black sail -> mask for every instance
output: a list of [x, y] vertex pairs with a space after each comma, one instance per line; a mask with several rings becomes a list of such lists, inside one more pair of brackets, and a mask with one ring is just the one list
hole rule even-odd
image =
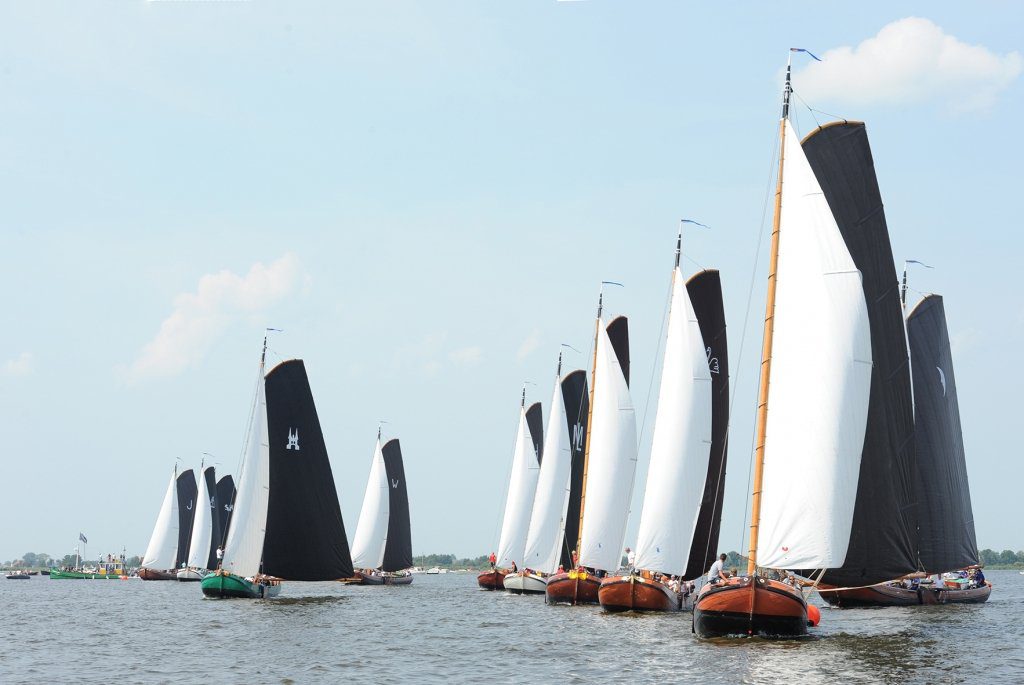
[[840, 121], [815, 130], [801, 144], [840, 230], [848, 250], [861, 276], [869, 320], [873, 363], [867, 423], [849, 546], [843, 567], [826, 570], [822, 582], [839, 586], [862, 586], [898, 577], [917, 570], [916, 528], [917, 520], [914, 496], [914, 432], [910, 374], [898, 282], [879, 188], [864, 123]]
[[586, 371], [576, 370], [564, 376], [561, 382], [562, 397], [565, 408], [568, 432], [571, 442], [571, 464], [569, 484], [569, 494], [564, 528], [560, 562], [565, 569], [571, 568], [572, 560], [571, 556], [578, 543], [580, 512], [589, 405], [588, 384]]
[[175, 567], [180, 569], [187, 561], [192, 532], [192, 526], [196, 506], [197, 486], [194, 472], [191, 468], [179, 474], [176, 481], [176, 489], [179, 519], [178, 524], [178, 544]]
[[979, 562], [952, 358], [942, 296], [928, 295], [914, 309], [906, 321], [911, 357], [915, 406], [916, 488], [918, 503], [918, 527], [920, 560], [924, 571], [938, 573], [962, 568]]
[[702, 336], [712, 382], [712, 437], [708, 470], [702, 499], [684, 578], [690, 580], [703, 575], [717, 557], [724, 492], [728, 443], [729, 413], [729, 373], [725, 318], [720, 276], [718, 270], [706, 270], [695, 275], [687, 282], [686, 287]]
[[387, 535], [382, 566], [382, 571], [393, 572], [413, 567], [409, 504], [403, 463], [399, 440], [393, 438], [383, 445], [382, 452], [389, 489], [389, 515]]
[[330, 463], [304, 364], [301, 360], [290, 360], [277, 365], [265, 378], [270, 464], [270, 486], [266, 530], [263, 552], [263, 572], [283, 579], [308, 581], [331, 580], [353, 576], [353, 567]]
[[630, 380], [630, 361], [628, 331], [628, 319], [624, 316], [618, 316], [611, 321], [606, 327], [606, 331], [619, 363], [628, 387]]
[[540, 465], [543, 455], [543, 422], [542, 407], [540, 402], [534, 402], [526, 411], [526, 418], [528, 430], [530, 434], [534, 449], [538, 465]]
[[217, 490], [217, 486], [215, 472], [215, 468], [211, 466], [206, 468], [202, 472], [206, 482], [206, 490], [209, 500], [205, 503], [200, 502], [199, 506], [206, 506], [210, 507], [212, 534], [210, 540], [210, 544], [206, 568], [212, 570], [217, 568], [216, 550], [219, 543], [221, 533], [218, 513]]
[[218, 481], [216, 490], [217, 504], [217, 516], [216, 520], [220, 532], [214, 539], [217, 546], [223, 547], [226, 540], [231, 520], [231, 516], [233, 509], [235, 500], [236, 490], [232, 475], [228, 475], [223, 477]]

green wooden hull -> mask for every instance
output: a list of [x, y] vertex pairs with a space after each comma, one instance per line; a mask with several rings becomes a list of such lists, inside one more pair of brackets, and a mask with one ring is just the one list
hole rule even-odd
[[212, 598], [235, 598], [258, 599], [276, 596], [280, 590], [280, 585], [267, 585], [251, 582], [237, 575], [225, 573], [207, 575], [201, 582], [201, 588], [204, 596]]
[[115, 573], [107, 574], [82, 572], [80, 571], [67, 571], [54, 569], [50, 571], [49, 576], [52, 579], [86, 579], [109, 580], [119, 580], [131, 578], [125, 575], [119, 575]]

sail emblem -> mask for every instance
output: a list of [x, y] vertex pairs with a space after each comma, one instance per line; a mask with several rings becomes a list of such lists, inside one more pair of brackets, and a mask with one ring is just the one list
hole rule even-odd
[[712, 356], [712, 351], [711, 347], [707, 347], [706, 352], [710, 373], [716, 374], [720, 374], [720, 369], [719, 362], [718, 358]]
[[210, 507], [211, 509], [215, 509], [215, 499], [216, 498], [212, 497], [210, 499]]
[[299, 442], [299, 437], [298, 430], [296, 429], [289, 428], [288, 439], [286, 449], [290, 450], [293, 449], [297, 451], [301, 450], [300, 449]]
[[399, 480], [397, 479], [393, 479], [392, 478], [391, 483], [393, 489], [397, 489], [399, 484]]
[[584, 434], [584, 429], [580, 422], [577, 422], [573, 427], [573, 435], [572, 439], [573, 445], [573, 450], [578, 452], [583, 450], [582, 442]]
[[223, 509], [227, 512], [231, 512], [233, 509], [233, 504], [225, 504]]
[[193, 500], [190, 500], [186, 508], [188, 510], [192, 510], [193, 506]]
[[936, 368], [938, 372], [943, 391], [943, 396], [946, 397], [946, 380], [945, 375], [942, 369], [937, 366]]

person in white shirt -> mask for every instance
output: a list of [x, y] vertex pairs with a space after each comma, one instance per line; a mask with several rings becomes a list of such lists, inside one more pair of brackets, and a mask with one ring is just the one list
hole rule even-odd
[[727, 558], [726, 554], [722, 553], [716, 561], [712, 565], [707, 574], [709, 583], [716, 583], [730, 576], [729, 572], [724, 569], [724, 565]]
[[625, 549], [627, 561], [627, 566], [630, 571], [634, 568], [635, 552], [628, 547]]

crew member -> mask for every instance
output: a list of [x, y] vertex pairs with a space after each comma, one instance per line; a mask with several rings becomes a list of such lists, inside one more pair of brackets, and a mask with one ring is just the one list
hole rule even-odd
[[712, 565], [708, 572], [708, 583], [716, 583], [726, 578], [730, 577], [730, 573], [724, 569], [724, 565], [727, 558], [726, 554], [722, 553], [716, 561]]

